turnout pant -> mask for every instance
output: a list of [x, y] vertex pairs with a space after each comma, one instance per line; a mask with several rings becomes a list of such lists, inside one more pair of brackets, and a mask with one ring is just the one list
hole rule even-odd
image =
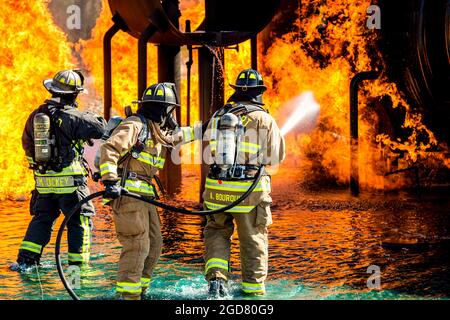
[[207, 216], [207, 223], [204, 230], [205, 251], [205, 276], [208, 281], [214, 278], [220, 278], [228, 280], [231, 242], [234, 229], [233, 219], [236, 223], [239, 241], [241, 262], [242, 278], [242, 290], [246, 293], [265, 293], [264, 282], [267, 276], [268, 266], [268, 227], [272, 222], [270, 203], [266, 202], [262, 202], [249, 213], [224, 213]]
[[[50, 240], [53, 227], [55, 220], [59, 217], [61, 210], [65, 216], [71, 212], [74, 207], [80, 201], [88, 196], [90, 192], [86, 184], [82, 184], [75, 192], [68, 194], [36, 194], [36, 197], [30, 205], [34, 214], [32, 219], [29, 225], [19, 250], [19, 259], [24, 258], [33, 261], [39, 262], [43, 250]], [[67, 226], [68, 232], [68, 246], [69, 254], [68, 259], [70, 263], [74, 264], [85, 263], [89, 261], [91, 237], [91, 222], [90, 217], [96, 213], [91, 201], [76, 212], [68, 222]]]
[[116, 291], [121, 294], [124, 299], [140, 299], [142, 290], [149, 287], [154, 268], [160, 256], [162, 248], [162, 237], [160, 228], [161, 224], [159, 215], [155, 206], [149, 204], [138, 200], [126, 197], [122, 197], [113, 201], [112, 207], [116, 231], [118, 239], [122, 246], [118, 269], [117, 287]]

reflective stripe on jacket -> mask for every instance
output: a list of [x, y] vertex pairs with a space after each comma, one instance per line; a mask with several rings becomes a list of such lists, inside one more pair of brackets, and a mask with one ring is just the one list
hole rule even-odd
[[[254, 181], [230, 181], [218, 180], [207, 178], [203, 195], [204, 203], [208, 209], [212, 210], [221, 208], [228, 205], [237, 200], [249, 189], [253, 182]], [[271, 202], [270, 191], [271, 193], [270, 176], [263, 176], [251, 194], [243, 201], [238, 205], [226, 211], [232, 213], [247, 213], [254, 209], [261, 201]]]
[[74, 160], [70, 165], [64, 168], [61, 172], [57, 172], [49, 170], [44, 174], [43, 174], [38, 171], [34, 171], [35, 178], [36, 190], [41, 194], [69, 194], [74, 192], [78, 187], [76, 183], [74, 178], [78, 176], [87, 176], [87, 171], [79, 160]]

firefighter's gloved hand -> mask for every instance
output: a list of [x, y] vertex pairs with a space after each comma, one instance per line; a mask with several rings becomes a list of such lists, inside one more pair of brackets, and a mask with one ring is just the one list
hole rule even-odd
[[122, 188], [119, 181], [114, 181], [106, 180], [102, 182], [105, 186], [105, 191], [103, 197], [107, 199], [115, 199], [121, 196], [122, 190]]

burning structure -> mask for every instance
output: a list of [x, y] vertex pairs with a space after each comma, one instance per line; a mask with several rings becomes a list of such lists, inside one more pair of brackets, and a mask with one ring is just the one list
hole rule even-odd
[[[100, 13], [90, 39], [70, 43], [52, 20], [50, 10], [43, 4], [30, 5], [7, 2], [0, 23], [21, 30], [21, 26], [33, 23], [36, 32], [32, 38], [25, 32], [3, 34], [1, 79], [4, 101], [2, 105], [0, 136], [5, 143], [2, 153], [0, 169], [2, 177], [0, 188], [1, 196], [13, 198], [28, 192], [33, 185], [21, 152], [17, 152], [24, 118], [44, 97], [45, 90], [32, 89], [57, 68], [80, 64], [89, 72], [94, 101], [103, 101], [106, 117], [110, 111], [121, 114], [123, 106], [138, 98], [147, 82], [174, 81], [179, 85], [185, 107], [177, 116], [182, 123], [206, 118], [230, 93], [225, 84], [233, 81], [238, 70], [254, 65], [262, 73], [269, 85], [266, 104], [279, 121], [287, 121], [290, 114], [285, 103], [311, 91], [320, 108], [316, 126], [307, 132], [293, 131], [286, 136], [288, 147], [288, 164], [301, 173], [302, 180], [310, 186], [350, 184], [351, 141], [358, 141], [359, 153], [355, 155], [359, 184], [364, 187], [387, 190], [415, 185], [418, 178], [429, 183], [448, 183], [447, 169], [450, 165], [448, 156], [449, 86], [450, 13], [448, 0], [383, 1], [291, 0], [272, 1], [264, 6], [265, 15], [252, 15], [252, 0], [244, 6], [237, 2], [203, 1], [189, 0], [179, 1], [135, 1], [132, 6], [126, 1], [103, 0]], [[358, 115], [350, 112], [350, 84], [355, 75], [367, 71], [377, 71], [377, 79], [360, 83]], [[181, 176], [178, 166], [169, 166], [163, 175], [167, 187], [177, 190]], [[381, 29], [369, 28], [367, 21], [378, 13], [381, 18]], [[11, 18], [16, 11], [22, 12], [21, 21]], [[51, 45], [52, 50], [42, 50], [43, 44]], [[380, 11], [369, 10], [375, 4]], [[99, 103], [93, 103], [92, 108], [100, 108]], [[225, 30], [241, 32], [219, 32]]]

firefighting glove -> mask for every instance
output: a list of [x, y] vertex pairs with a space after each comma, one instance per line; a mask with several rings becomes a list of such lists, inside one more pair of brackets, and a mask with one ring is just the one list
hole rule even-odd
[[107, 199], [115, 199], [121, 196], [122, 191], [122, 187], [120, 185], [120, 181], [116, 181], [107, 180], [103, 181], [105, 188], [103, 197]]

